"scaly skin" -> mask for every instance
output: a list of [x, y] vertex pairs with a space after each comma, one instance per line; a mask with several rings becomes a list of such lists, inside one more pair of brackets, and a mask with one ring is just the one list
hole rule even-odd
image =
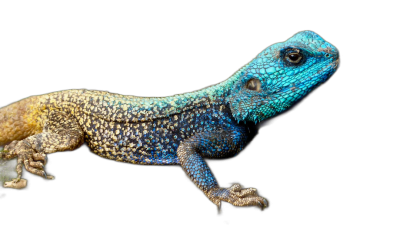
[[30, 172], [49, 179], [54, 178], [46, 174], [44, 167], [49, 153], [76, 149], [85, 141], [95, 154], [110, 159], [138, 164], [163, 165], [178, 164], [211, 201], [219, 206], [222, 200], [237, 206], [257, 205], [264, 209], [268, 204], [265, 198], [258, 196], [254, 188], [243, 189], [237, 183], [230, 188], [221, 188], [203, 158], [223, 158], [235, 156], [247, 145], [256, 132], [254, 124], [284, 111], [301, 99], [320, 84], [327, 80], [337, 69], [339, 57], [336, 48], [311, 31], [304, 31], [297, 34], [285, 42], [275, 44], [262, 51], [259, 55], [224, 82], [194, 92], [160, 98], [150, 98], [119, 95], [101, 91], [75, 90], [62, 91], [40, 96], [34, 96], [0, 109], [0, 145], [6, 145], [4, 151], [0, 153], [0, 158], [9, 159], [18, 158], [17, 172], [18, 177], [4, 186], [18, 188], [26, 186], [26, 181], [21, 180], [22, 165]]

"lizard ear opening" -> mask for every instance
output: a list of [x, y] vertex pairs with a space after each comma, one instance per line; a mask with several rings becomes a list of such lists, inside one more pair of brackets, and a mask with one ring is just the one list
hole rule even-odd
[[253, 78], [254, 79], [250, 79], [249, 82], [248, 80], [245, 86], [247, 89], [255, 91], [260, 91], [261, 87], [261, 83], [259, 79]]

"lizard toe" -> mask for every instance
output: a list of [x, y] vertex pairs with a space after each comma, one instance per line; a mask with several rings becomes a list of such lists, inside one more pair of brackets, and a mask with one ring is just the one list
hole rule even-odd
[[29, 165], [32, 167], [43, 170], [44, 168], [44, 164], [42, 162], [38, 162], [36, 161], [31, 157], [29, 157]]
[[266, 199], [262, 198], [264, 197], [254, 197], [236, 198], [232, 203], [233, 205], [238, 206], [258, 206], [262, 209], [266, 208], [267, 206], [265, 203]]
[[33, 153], [32, 156], [34, 161], [41, 161], [43, 165], [46, 165], [47, 163], [47, 155], [44, 153]]
[[52, 178], [49, 178], [49, 177], [45, 171], [44, 168], [43, 164], [40, 162], [34, 162], [31, 155], [24, 154], [18, 157], [22, 157], [23, 165], [24, 165], [26, 170], [29, 172], [42, 177], [46, 179], [52, 179], [55, 177], [51, 176], [50, 177]]

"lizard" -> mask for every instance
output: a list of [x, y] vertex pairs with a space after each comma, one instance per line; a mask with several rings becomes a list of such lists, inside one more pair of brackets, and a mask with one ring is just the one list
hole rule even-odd
[[46, 173], [44, 167], [47, 161], [47, 154], [76, 149], [84, 143], [88, 145], [90, 151], [102, 157], [128, 163], [152, 165], [180, 165], [192, 182], [215, 204], [220, 208], [222, 200], [237, 206], [259, 206], [262, 210], [268, 206], [267, 198], [259, 196], [255, 188], [244, 188], [239, 184], [234, 184], [228, 188], [221, 188], [204, 159], [209, 158], [225, 158], [232, 157], [240, 153], [256, 134], [258, 128], [255, 124], [284, 112], [329, 78], [337, 70], [339, 63], [339, 54], [337, 48], [312, 31], [301, 31], [285, 41], [268, 46], [252, 60], [223, 82], [192, 92], [165, 97], [142, 97], [114, 94], [108, 92], [82, 89], [61, 91], [38, 96], [32, 96], [0, 109], [0, 146], [4, 146], [4, 150], [0, 152], [0, 158], [6, 160], [17, 158], [17, 178], [5, 183], [3, 187], [22, 188], [26, 186], [26, 180], [22, 179], [22, 167], [32, 173], [48, 179], [55, 179]]

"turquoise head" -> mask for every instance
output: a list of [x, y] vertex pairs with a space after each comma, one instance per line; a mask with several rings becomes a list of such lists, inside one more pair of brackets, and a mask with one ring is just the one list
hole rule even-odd
[[296, 34], [285, 42], [277, 43], [267, 48], [258, 55], [248, 66], [234, 85], [229, 95], [228, 100], [233, 115], [237, 121], [249, 121], [258, 122], [266, 119], [284, 111], [300, 100], [319, 85], [324, 82], [335, 72], [338, 67], [339, 61], [339, 54], [337, 49], [314, 32], [310, 31], [304, 31]]

